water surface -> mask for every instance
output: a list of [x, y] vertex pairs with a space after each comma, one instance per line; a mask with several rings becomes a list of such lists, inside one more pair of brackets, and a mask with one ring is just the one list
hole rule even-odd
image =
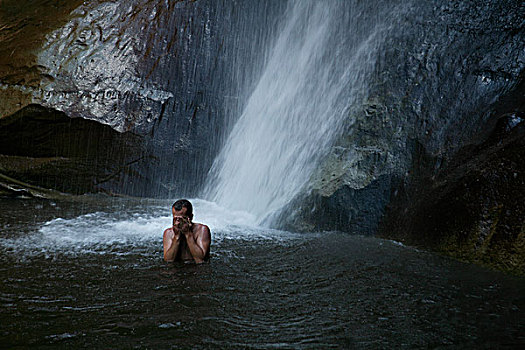
[[302, 234], [270, 230], [250, 225], [252, 217], [241, 212], [228, 212], [211, 203], [195, 199], [196, 221], [208, 223], [213, 235], [211, 262], [201, 265], [164, 263], [162, 259], [162, 232], [170, 223], [169, 202], [89, 198], [79, 202], [52, 202], [32, 200], [0, 200], [0, 235], [0, 345], [6, 348], [297, 348], [517, 348], [525, 344], [523, 310], [525, 306], [525, 282], [523, 278], [514, 277], [379, 239], [335, 232]]

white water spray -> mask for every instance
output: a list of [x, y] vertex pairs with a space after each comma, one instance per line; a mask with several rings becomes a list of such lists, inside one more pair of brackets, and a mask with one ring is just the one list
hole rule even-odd
[[224, 147], [216, 159], [209, 175], [209, 181], [204, 192], [204, 197], [233, 210], [244, 210], [256, 216], [259, 223], [285, 205], [307, 186], [310, 176], [322, 157], [326, 155], [335, 137], [340, 134], [343, 121], [348, 118], [351, 110], [363, 97], [366, 91], [368, 77], [373, 67], [378, 42], [377, 37], [378, 29], [372, 22], [365, 27], [353, 20], [360, 12], [356, 7], [340, 1], [298, 1], [292, 3], [288, 10], [288, 19], [273, 48], [265, 69], [242, 114], [235, 125]]
[[[94, 212], [70, 218], [56, 218], [42, 223], [39, 228], [26, 234], [14, 229], [0, 237], [0, 254], [11, 255], [22, 261], [32, 257], [43, 257], [52, 258], [63, 255], [75, 257], [86, 254], [126, 256], [125, 255], [157, 256], [162, 247], [162, 235], [164, 230], [169, 227], [172, 221], [170, 206], [170, 202], [150, 206], [145, 209], [140, 209], [121, 211], [110, 210]], [[255, 227], [253, 216], [243, 211], [234, 211], [223, 208], [214, 203], [198, 199], [190, 199], [194, 206], [195, 216], [194, 221], [207, 224], [212, 232], [214, 254], [222, 254], [220, 247], [223, 242], [243, 240], [251, 242], [265, 240], [284, 242], [300, 237], [292, 233]], [[107, 202], [101, 201], [101, 206], [106, 207]]]

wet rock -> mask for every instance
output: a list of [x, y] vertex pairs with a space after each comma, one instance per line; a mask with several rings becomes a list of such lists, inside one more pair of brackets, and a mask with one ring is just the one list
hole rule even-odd
[[[413, 167], [413, 175], [398, 189], [398, 193], [388, 206], [380, 231], [383, 236], [415, 245], [433, 249], [464, 260], [476, 262], [525, 275], [525, 180], [525, 122], [515, 123], [519, 115], [514, 113], [500, 118], [490, 138], [484, 144], [464, 148], [454, 157], [447, 161], [447, 165], [438, 171], [432, 171], [430, 165], [436, 162], [436, 158], [428, 154], [424, 148], [419, 145]], [[506, 131], [505, 138], [501, 135], [502, 129]], [[509, 131], [509, 123], [513, 126]]]
[[281, 228], [296, 231], [308, 232], [337, 230], [351, 233], [372, 235], [377, 232], [379, 222], [383, 215], [385, 206], [389, 201], [392, 182], [397, 180], [390, 176], [386, 175], [373, 180], [366, 187], [355, 189], [348, 185], [343, 185], [330, 195], [325, 196], [316, 191], [298, 197], [283, 210], [274, 221], [279, 223]]
[[[68, 193], [77, 194], [92, 192], [102, 192], [140, 195], [153, 181], [139, 172], [146, 164], [155, 161], [148, 151], [143, 137], [132, 133], [120, 133], [105, 125], [80, 118], [71, 118], [58, 111], [36, 105], [29, 105], [13, 115], [0, 120], [0, 172], [22, 183]], [[30, 192], [29, 186], [25, 190]]]
[[[313, 175], [305, 192], [289, 204], [279, 219], [284, 227], [299, 227], [305, 230], [333, 230], [381, 235], [451, 253], [463, 251], [456, 239], [448, 245], [435, 243], [457, 235], [487, 242], [487, 249], [466, 248], [465, 258], [517, 271], [523, 268], [520, 264], [505, 265], [509, 261], [523, 260], [520, 237], [525, 211], [519, 203], [523, 195], [520, 179], [524, 151], [515, 135], [523, 119], [525, 92], [524, 84], [525, 60], [523, 45], [525, 8], [516, 1], [487, 1], [482, 5], [469, 1], [455, 1], [432, 4], [421, 2], [406, 3], [397, 17], [393, 17], [377, 61], [375, 74], [369, 84], [368, 97], [348, 112], [345, 131], [334, 143], [331, 151]], [[505, 218], [506, 224], [498, 224], [494, 235], [490, 233], [496, 216]], [[499, 237], [498, 249], [492, 239], [482, 237]], [[498, 166], [498, 157], [510, 160]], [[459, 200], [452, 194], [459, 190]], [[476, 227], [485, 233], [474, 233]], [[451, 222], [446, 228], [442, 222]]]
[[158, 180], [147, 191], [147, 196], [197, 195], [226, 132], [223, 125], [230, 125], [242, 106], [240, 102], [250, 90], [263, 62], [261, 52], [286, 4], [279, 0], [261, 2], [241, 1], [146, 1], [142, 0], [108, 1], [78, 1], [58, 2], [38, 0], [22, 6], [10, 0], [0, 4], [0, 118], [11, 115], [30, 104], [36, 104], [64, 112], [67, 116], [95, 120], [120, 132], [131, 131], [145, 137], [158, 163], [144, 165], [140, 172]]
[[82, 0], [62, 1], [56, 2], [44, 0], [37, 0], [23, 3], [15, 0], [4, 0], [0, 4], [0, 118], [14, 113], [32, 102], [32, 91], [38, 87], [43, 76], [45, 68], [38, 64], [38, 52], [41, 48], [46, 35], [66, 24], [69, 20], [71, 11], [81, 4]]

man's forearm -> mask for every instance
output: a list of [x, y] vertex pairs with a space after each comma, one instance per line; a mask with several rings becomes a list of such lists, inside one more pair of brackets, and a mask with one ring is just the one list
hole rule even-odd
[[174, 261], [177, 255], [180, 245], [180, 239], [178, 238], [173, 238], [170, 247], [165, 251], [164, 256], [164, 260], [168, 262], [170, 262]]
[[187, 235], [186, 238], [186, 242], [187, 240], [188, 247], [195, 261], [195, 262], [199, 263], [204, 261], [205, 256], [205, 252], [199, 246], [195, 241], [195, 240], [191, 235]]

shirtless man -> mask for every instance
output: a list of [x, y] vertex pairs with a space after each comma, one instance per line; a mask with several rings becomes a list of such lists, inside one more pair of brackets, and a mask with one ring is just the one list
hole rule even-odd
[[165, 230], [163, 236], [164, 256], [164, 260], [168, 262], [179, 261], [189, 261], [193, 260], [197, 263], [201, 263], [209, 259], [211, 236], [209, 228], [205, 225], [192, 222], [193, 216], [193, 210], [192, 205], [188, 200], [182, 199], [175, 202], [172, 207], [173, 221], [173, 226]]

